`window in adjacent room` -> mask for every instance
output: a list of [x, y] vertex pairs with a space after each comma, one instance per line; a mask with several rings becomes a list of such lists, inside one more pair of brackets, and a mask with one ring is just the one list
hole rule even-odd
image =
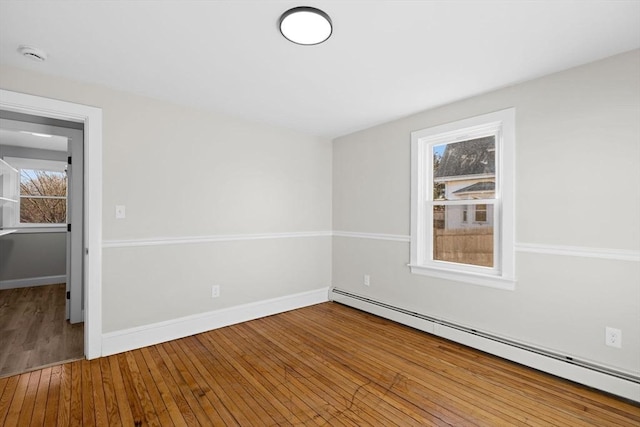
[[513, 288], [514, 278], [514, 199], [514, 131], [515, 111], [510, 109], [412, 133], [412, 203], [411, 272], [502, 288]]
[[66, 163], [58, 161], [15, 158], [7, 158], [6, 161], [18, 170], [19, 174], [17, 185], [18, 202], [16, 206], [5, 214], [5, 222], [13, 227], [19, 227], [63, 225], [67, 223], [67, 186]]

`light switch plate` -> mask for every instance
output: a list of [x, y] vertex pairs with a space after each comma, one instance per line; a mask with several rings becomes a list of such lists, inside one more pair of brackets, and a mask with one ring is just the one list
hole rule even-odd
[[126, 213], [125, 206], [123, 205], [116, 205], [115, 208], [115, 218], [118, 219], [122, 219], [126, 218]]

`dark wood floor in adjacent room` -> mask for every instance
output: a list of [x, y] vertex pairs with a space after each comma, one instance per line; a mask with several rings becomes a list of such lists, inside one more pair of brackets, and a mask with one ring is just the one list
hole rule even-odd
[[65, 284], [52, 285], [0, 290], [0, 377], [22, 372], [54, 363], [83, 358], [84, 350], [83, 323], [71, 325], [65, 319]]
[[511, 426], [526, 425], [551, 426], [640, 426], [640, 407], [625, 401], [335, 303], [325, 303], [121, 354], [89, 361], [84, 360], [0, 379], [0, 425], [90, 426], [95, 425], [147, 425], [282, 426], [291, 425], [364, 426]]

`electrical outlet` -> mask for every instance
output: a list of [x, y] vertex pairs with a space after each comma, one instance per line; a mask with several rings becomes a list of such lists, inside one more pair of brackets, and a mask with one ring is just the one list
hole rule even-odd
[[212, 292], [211, 297], [214, 298], [218, 298], [220, 295], [220, 286], [218, 285], [213, 285], [212, 288]]
[[363, 280], [363, 285], [368, 286], [370, 286], [370, 276], [368, 275], [364, 275]]
[[622, 342], [622, 333], [620, 329], [609, 327], [605, 327], [605, 344], [612, 347], [621, 348]]
[[126, 209], [124, 205], [116, 205], [115, 208], [115, 218], [118, 219], [122, 219], [126, 218]]

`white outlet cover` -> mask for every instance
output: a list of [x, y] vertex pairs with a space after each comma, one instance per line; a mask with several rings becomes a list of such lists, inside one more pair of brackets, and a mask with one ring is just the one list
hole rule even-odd
[[605, 345], [617, 348], [621, 348], [622, 340], [622, 333], [620, 329], [609, 327], [605, 327]]
[[126, 218], [126, 209], [124, 205], [116, 205], [115, 208], [115, 215], [116, 219], [122, 219]]
[[220, 286], [218, 285], [213, 285], [212, 288], [212, 298], [216, 298], [220, 296]]

